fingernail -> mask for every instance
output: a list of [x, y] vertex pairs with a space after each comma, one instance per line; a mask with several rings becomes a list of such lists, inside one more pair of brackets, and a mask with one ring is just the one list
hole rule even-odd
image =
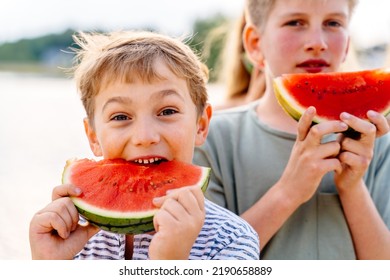
[[315, 108], [312, 106], [310, 107], [309, 107], [307, 111], [309, 112], [307, 113], [313, 114], [315, 112]]
[[79, 188], [77, 186], [74, 190], [74, 191], [76, 195], [80, 195], [82, 192], [83, 191]]
[[344, 119], [350, 119], [351, 117], [352, 116], [348, 113], [345, 112], [341, 113], [341, 118]]
[[342, 122], [340, 124], [341, 129], [348, 129], [348, 125], [346, 123]]
[[376, 118], [378, 115], [378, 113], [374, 111], [370, 110], [367, 112], [367, 116], [371, 118]]
[[153, 198], [153, 203], [158, 203], [163, 199], [160, 197], [157, 197]]

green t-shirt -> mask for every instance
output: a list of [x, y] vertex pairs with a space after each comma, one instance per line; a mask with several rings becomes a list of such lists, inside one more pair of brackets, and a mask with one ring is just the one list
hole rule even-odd
[[[195, 150], [194, 163], [211, 167], [213, 171], [208, 189], [206, 194], [209, 199], [240, 215], [249, 208], [279, 180], [289, 159], [290, 153], [295, 142], [296, 135], [276, 130], [264, 124], [257, 118], [255, 110], [256, 102], [247, 106], [223, 111], [216, 112], [212, 118], [210, 130], [206, 143]], [[299, 207], [263, 249], [261, 253], [261, 259], [352, 259], [356, 258], [350, 233], [342, 209], [334, 182], [333, 172], [325, 175], [315, 195], [307, 202]], [[366, 174], [365, 179], [368, 189], [379, 212], [388, 228], [390, 227], [390, 133], [376, 140], [374, 157]]]

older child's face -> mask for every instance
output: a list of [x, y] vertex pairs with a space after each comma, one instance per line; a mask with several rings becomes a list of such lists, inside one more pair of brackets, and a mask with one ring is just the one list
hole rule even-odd
[[186, 81], [175, 76], [164, 63], [156, 63], [156, 68], [159, 74], [163, 75], [167, 79], [150, 83], [138, 80], [130, 84], [115, 82], [102, 89], [96, 97], [95, 106], [94, 127], [85, 119], [85, 126], [91, 148], [96, 156], [102, 156], [106, 158], [122, 158], [128, 160], [147, 164], [161, 160], [178, 160], [191, 163], [192, 159], [194, 146], [202, 144], [206, 138], [211, 111], [208, 106], [204, 114], [198, 119], [195, 103], [192, 101]]
[[349, 40], [348, 29], [349, 13], [348, 0], [326, 0], [322, 1], [316, 0], [277, 0], [273, 9], [272, 9], [267, 22], [260, 39], [261, 52], [264, 54], [265, 60], [274, 76], [278, 76], [284, 73], [300, 73], [304, 72], [311, 73], [337, 71], [340, 65], [345, 58], [347, 52]]

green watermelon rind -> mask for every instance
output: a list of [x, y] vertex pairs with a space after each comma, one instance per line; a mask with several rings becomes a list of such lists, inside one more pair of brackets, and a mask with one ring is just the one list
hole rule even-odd
[[[89, 204], [77, 197], [70, 197], [80, 215], [90, 223], [104, 230], [124, 234], [138, 234], [153, 231], [154, 229], [153, 219], [158, 209], [153, 209], [148, 211], [136, 212], [122, 212], [103, 209]], [[195, 186], [199, 186], [204, 193], [207, 189], [210, 178], [211, 168], [207, 167], [198, 166], [202, 171], [199, 183]], [[72, 159], [67, 161], [63, 174], [62, 179], [63, 184], [69, 183], [69, 178], [70, 168], [67, 168], [77, 159]]]
[[[285, 112], [291, 116], [294, 120], [299, 121], [303, 113], [306, 109], [306, 108], [297, 103], [291, 96], [288, 91], [285, 87], [283, 81], [283, 77], [279, 77], [275, 78], [273, 83], [275, 95], [279, 103]], [[321, 118], [317, 116], [316, 115], [313, 119], [313, 124], [316, 124], [326, 120]]]
[[153, 218], [156, 211], [152, 215], [138, 219], [130, 218], [125, 218], [121, 219], [115, 218], [110, 218], [105, 216], [97, 215], [96, 213], [90, 212], [79, 206], [78, 207], [78, 202], [73, 196], [72, 200], [80, 215], [86, 220], [90, 223], [104, 230], [122, 234], [138, 234], [153, 231], [154, 229]]

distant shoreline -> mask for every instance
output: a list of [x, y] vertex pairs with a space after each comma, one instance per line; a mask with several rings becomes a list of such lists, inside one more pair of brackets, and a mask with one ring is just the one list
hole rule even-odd
[[2, 62], [0, 65], [0, 72], [7, 73], [35, 75], [51, 77], [50, 76], [67, 78], [68, 77], [64, 70], [58, 67], [40, 64], [41, 63], [25, 63], [27, 62], [19, 63], [10, 63], [6, 62], [6, 63]]

